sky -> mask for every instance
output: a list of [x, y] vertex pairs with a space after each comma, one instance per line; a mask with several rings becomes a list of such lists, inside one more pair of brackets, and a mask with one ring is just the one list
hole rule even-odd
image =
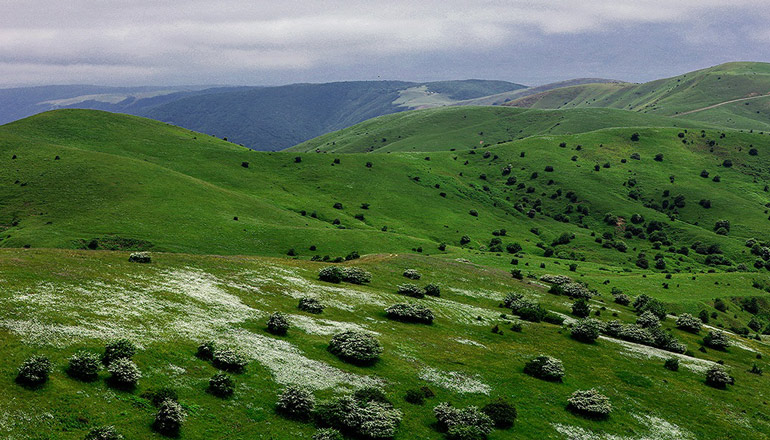
[[302, 82], [391, 79], [417, 81], [476, 78], [505, 80], [531, 86], [573, 78], [590, 77], [642, 82], [732, 61], [770, 61], [770, 0], [392, 0], [388, 1], [288, 0], [276, 1], [246, 0], [4, 0], [0, 21], [0, 86], [64, 84], [135, 85], [275, 85]]

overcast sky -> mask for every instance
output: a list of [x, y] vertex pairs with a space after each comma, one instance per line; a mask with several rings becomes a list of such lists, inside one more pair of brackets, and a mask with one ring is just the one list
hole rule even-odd
[[735, 60], [770, 61], [770, 0], [438, 0], [341, 1], [333, 0], [273, 1], [247, 0], [4, 0], [0, 17], [0, 86], [55, 84], [149, 85], [214, 84], [262, 85], [349, 80], [396, 79], [416, 81], [471, 78], [498, 79], [533, 85], [577, 77], [599, 77], [641, 82]]

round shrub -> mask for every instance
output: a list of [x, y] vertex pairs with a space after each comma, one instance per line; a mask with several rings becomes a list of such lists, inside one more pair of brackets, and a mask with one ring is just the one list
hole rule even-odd
[[677, 358], [669, 358], [665, 360], [664, 365], [665, 368], [672, 371], [678, 371], [679, 367], [679, 359]]
[[507, 429], [512, 427], [517, 417], [517, 410], [513, 405], [501, 398], [499, 398], [494, 401], [484, 406], [481, 410], [483, 413], [490, 417], [495, 427], [499, 429]]
[[648, 330], [642, 328], [637, 325], [624, 325], [618, 336], [622, 339], [631, 342], [652, 346], [654, 343], [654, 338]]
[[594, 388], [589, 390], [578, 390], [574, 392], [568, 400], [568, 409], [578, 414], [591, 418], [597, 418], [599, 419], [608, 417], [612, 409], [612, 407], [608, 397], [601, 394]]
[[330, 341], [328, 348], [329, 351], [344, 361], [356, 364], [367, 365], [376, 362], [384, 350], [378, 340], [369, 334], [355, 331], [346, 331], [334, 335]]
[[219, 397], [227, 397], [231, 396], [234, 392], [234, 382], [230, 376], [224, 373], [218, 373], [210, 378], [209, 382], [208, 391], [212, 394]]
[[45, 356], [40, 355], [38, 356], [33, 356], [25, 360], [19, 368], [16, 381], [24, 385], [31, 386], [38, 386], [43, 384], [48, 380], [52, 367], [50, 360]]
[[99, 356], [93, 353], [85, 351], [79, 351], [69, 358], [67, 373], [74, 378], [85, 381], [92, 381], [97, 379], [99, 371], [101, 367]]
[[425, 292], [423, 289], [416, 285], [411, 283], [405, 283], [397, 286], [397, 293], [405, 295], [415, 298], [424, 298]]
[[425, 286], [424, 291], [426, 295], [430, 296], [439, 297], [440, 295], [440, 286], [436, 284], [430, 283]]
[[565, 374], [565, 371], [562, 363], [559, 359], [544, 355], [540, 355], [526, 362], [524, 369], [524, 373], [542, 379], [550, 381], [556, 381], [560, 382]]
[[567, 295], [571, 298], [579, 298], [588, 299], [592, 297], [592, 293], [586, 289], [584, 285], [576, 282], [569, 282], [571, 283], [566, 283], [560, 286], [563, 294]]
[[727, 384], [733, 384], [734, 380], [728, 373], [721, 365], [714, 365], [708, 369], [706, 373], [706, 384], [713, 387], [721, 389], [725, 389]]
[[151, 263], [151, 257], [149, 253], [147, 252], [135, 252], [130, 254], [128, 262], [141, 263], [145, 263], [143, 264]]
[[135, 344], [126, 339], [119, 339], [108, 343], [105, 347], [105, 351], [102, 357], [102, 361], [106, 366], [118, 359], [130, 359], [135, 355], [137, 350]]
[[365, 270], [358, 267], [348, 267], [342, 269], [344, 276], [344, 281], [349, 282], [353, 284], [362, 284], [371, 282], [372, 277], [371, 273]]
[[650, 329], [655, 329], [660, 327], [660, 320], [653, 313], [649, 311], [645, 311], [636, 319], [636, 324], [643, 328]]
[[312, 440], [345, 440], [341, 433], [337, 430], [332, 428], [322, 428], [317, 430], [315, 434], [312, 436]]
[[570, 277], [563, 275], [559, 275], [545, 274], [540, 277], [540, 281], [546, 282], [550, 284], [560, 285], [572, 282], [572, 280]]
[[344, 271], [340, 268], [336, 266], [329, 266], [322, 268], [319, 272], [319, 280], [334, 283], [338, 283], [342, 282], [345, 277]]
[[595, 319], [589, 318], [578, 320], [573, 326], [571, 332], [572, 338], [585, 343], [592, 343], [598, 338], [601, 327], [601, 323]]
[[279, 312], [274, 312], [270, 317], [267, 322], [267, 329], [270, 333], [281, 336], [286, 335], [290, 325], [288, 320], [285, 315]]
[[580, 298], [572, 304], [572, 314], [578, 317], [583, 318], [590, 316], [590, 307], [587, 301], [582, 298]]
[[683, 313], [677, 317], [676, 322], [676, 326], [681, 329], [689, 332], [696, 333], [700, 331], [702, 324], [701, 320], [688, 313]]
[[621, 305], [626, 306], [631, 303], [630, 297], [625, 294], [621, 293], [614, 296], [614, 302]]
[[276, 411], [287, 417], [302, 420], [308, 419], [315, 407], [315, 398], [312, 393], [302, 388], [291, 385], [286, 387], [280, 396], [276, 405]]
[[200, 344], [197, 348], [196, 357], [200, 358], [200, 359], [208, 361], [213, 359], [213, 354], [216, 349], [216, 344], [212, 341], [207, 341]]
[[730, 344], [728, 336], [724, 332], [716, 330], [717, 331], [710, 331], [704, 339], [704, 344], [712, 348], [720, 350], [725, 350]]
[[490, 417], [474, 406], [470, 406], [463, 409], [456, 408], [446, 401], [436, 406], [433, 411], [438, 423], [439, 429], [448, 433], [452, 431], [456, 433], [460, 427], [475, 427], [479, 432], [485, 436], [492, 431], [494, 423]]
[[612, 320], [604, 324], [603, 334], [604, 333], [612, 337], [619, 337], [620, 334], [623, 328], [622, 322], [618, 320]]
[[389, 404], [375, 401], [359, 401], [349, 394], [318, 405], [314, 413], [317, 423], [322, 426], [332, 427], [355, 437], [370, 439], [383, 439], [392, 438], [395, 434], [403, 414]]
[[313, 298], [309, 298], [305, 297], [306, 298], [301, 298], [298, 305], [298, 309], [310, 313], [315, 314], [319, 314], [323, 312], [324, 307], [317, 299]]
[[234, 373], [239, 373], [243, 371], [248, 363], [248, 361], [244, 356], [230, 349], [218, 349], [214, 351], [212, 359], [214, 366], [222, 370]]
[[127, 358], [119, 358], [110, 363], [107, 368], [110, 374], [110, 382], [115, 386], [125, 388], [131, 388], [135, 386], [138, 380], [142, 377], [141, 372], [134, 362]]
[[399, 303], [388, 307], [385, 311], [388, 318], [402, 322], [431, 324], [434, 320], [434, 316], [431, 310], [423, 306], [417, 304], [403, 303]]
[[419, 280], [421, 277], [421, 275], [417, 270], [413, 269], [407, 269], [403, 271], [403, 276], [410, 279], [415, 280]]
[[179, 403], [172, 400], [165, 400], [161, 404], [152, 427], [159, 433], [169, 436], [177, 436], [182, 424], [186, 418], [186, 413]]
[[112, 426], [105, 426], [92, 429], [84, 438], [84, 440], [122, 440], [124, 439], [123, 435], [119, 434], [116, 429]]

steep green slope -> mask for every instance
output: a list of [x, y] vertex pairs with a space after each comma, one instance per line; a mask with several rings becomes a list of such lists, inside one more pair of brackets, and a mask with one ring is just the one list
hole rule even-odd
[[431, 109], [399, 113], [375, 118], [350, 127], [315, 138], [286, 150], [288, 151], [308, 152], [312, 151], [345, 153], [362, 152], [396, 152], [445, 151], [453, 149], [466, 149], [497, 144], [536, 135], [581, 133], [610, 127], [662, 127], [667, 126], [700, 127], [704, 125], [687, 121], [673, 121], [667, 118], [611, 109], [537, 110], [531, 110], [503, 107], [484, 107], [462, 106]]
[[666, 79], [657, 80], [638, 85], [618, 83], [614, 84], [591, 84], [555, 89], [509, 102], [503, 105], [532, 108], [547, 108], [552, 109], [608, 107], [661, 115], [674, 116], [735, 100], [751, 98], [763, 103], [761, 108], [752, 108], [753, 114], [743, 111], [741, 117], [734, 117], [730, 109], [740, 106], [719, 107], [720, 111], [705, 111], [709, 116], [701, 115], [700, 111], [681, 116], [691, 119], [739, 128], [766, 128], [768, 113], [765, 107], [767, 99], [761, 97], [770, 94], [770, 63], [759, 63], [737, 62], [724, 64]]

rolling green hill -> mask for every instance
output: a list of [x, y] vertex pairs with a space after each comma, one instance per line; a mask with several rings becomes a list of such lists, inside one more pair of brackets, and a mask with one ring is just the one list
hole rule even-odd
[[587, 84], [555, 89], [514, 100], [503, 105], [519, 107], [549, 109], [587, 108], [608, 107], [659, 115], [674, 116], [736, 128], [765, 130], [770, 127], [770, 63], [735, 62], [721, 65], [665, 79], [657, 80], [642, 84], [615, 83]]

